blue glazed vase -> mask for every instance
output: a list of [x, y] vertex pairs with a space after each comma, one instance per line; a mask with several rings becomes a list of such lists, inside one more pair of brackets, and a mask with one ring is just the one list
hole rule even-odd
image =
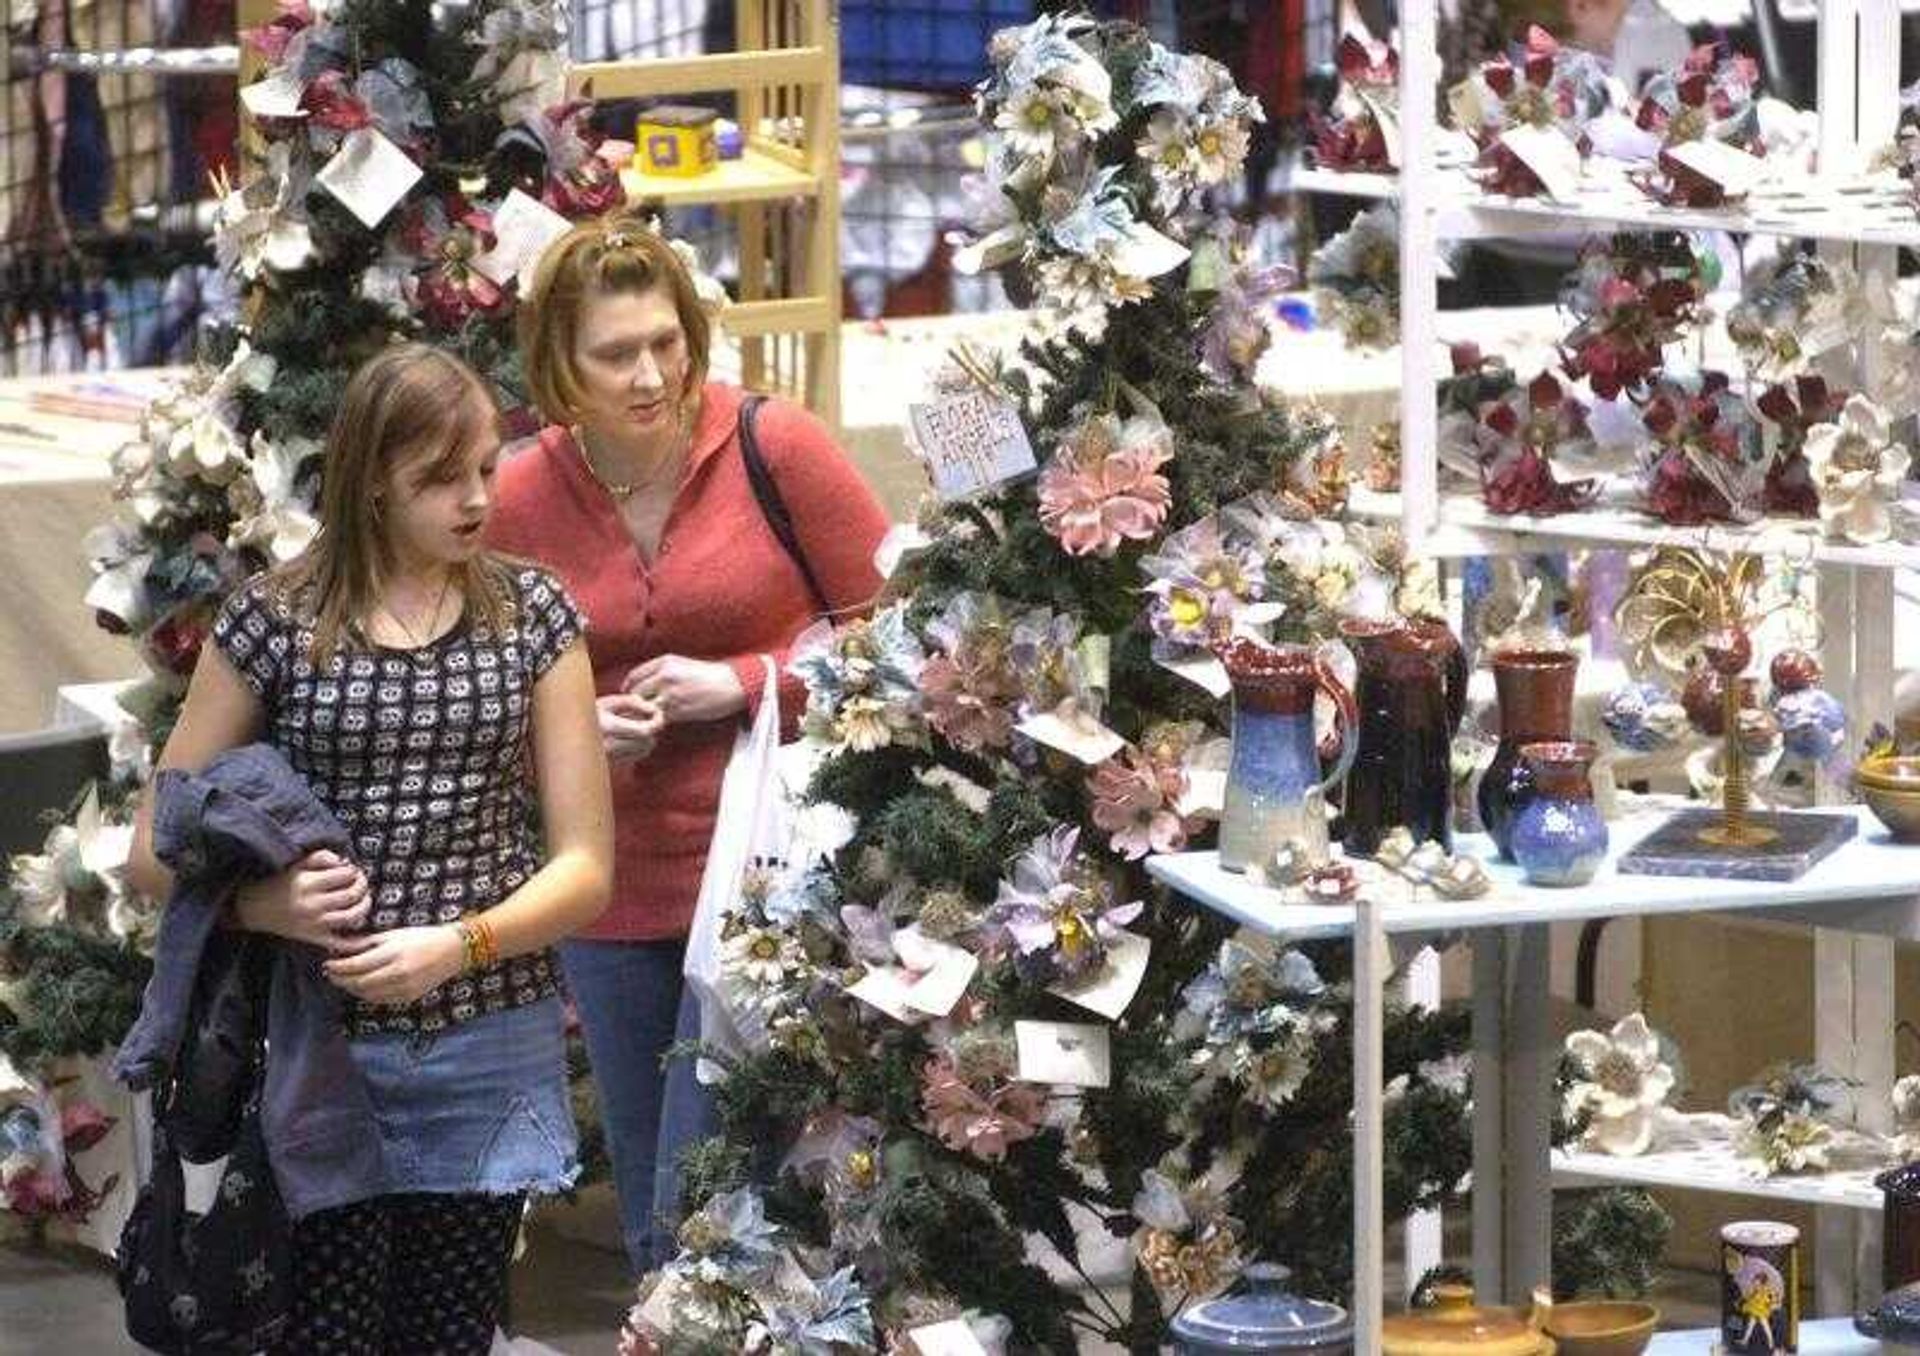
[[1606, 854], [1609, 833], [1592, 797], [1589, 769], [1596, 752], [1593, 744], [1583, 741], [1555, 741], [1526, 744], [1518, 751], [1529, 773], [1534, 792], [1511, 823], [1511, 851], [1530, 884], [1553, 887], [1579, 886], [1592, 880]]

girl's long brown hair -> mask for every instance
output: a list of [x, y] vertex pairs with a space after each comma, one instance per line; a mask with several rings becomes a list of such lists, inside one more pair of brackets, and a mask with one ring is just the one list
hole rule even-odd
[[[379, 491], [398, 462], [425, 453], [433, 457], [424, 474], [429, 481], [457, 474], [465, 454], [477, 438], [496, 436], [497, 406], [484, 381], [460, 359], [423, 343], [403, 343], [387, 348], [357, 369], [348, 383], [327, 438], [323, 462], [319, 534], [306, 552], [271, 575], [277, 597], [312, 627], [310, 663], [321, 667], [350, 639], [365, 643], [362, 624], [379, 602], [380, 589], [393, 567], [381, 521]], [[454, 579], [471, 617], [498, 633], [512, 623], [513, 598], [506, 562], [485, 552], [454, 567]]]

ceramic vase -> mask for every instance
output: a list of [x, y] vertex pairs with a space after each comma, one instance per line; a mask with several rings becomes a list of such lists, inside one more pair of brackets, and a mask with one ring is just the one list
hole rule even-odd
[[1495, 682], [1501, 732], [1496, 754], [1480, 780], [1476, 803], [1482, 824], [1492, 838], [1501, 858], [1513, 861], [1508, 834], [1513, 818], [1532, 794], [1527, 771], [1518, 753], [1523, 744], [1571, 739], [1573, 699], [1579, 659], [1572, 651], [1545, 649], [1513, 649], [1496, 652], [1491, 661]]
[[[1232, 746], [1219, 839], [1219, 861], [1223, 869], [1236, 872], [1270, 865], [1282, 845], [1297, 844], [1308, 865], [1324, 865], [1329, 855], [1325, 789], [1346, 774], [1358, 740], [1352, 694], [1312, 650], [1296, 645], [1269, 646], [1243, 637], [1218, 649], [1232, 684]], [[1340, 741], [1332, 772], [1323, 774], [1314, 713], [1316, 695], [1324, 693], [1333, 701], [1339, 720]]]
[[1340, 631], [1356, 659], [1355, 701], [1359, 712], [1359, 745], [1345, 784], [1342, 805], [1342, 838], [1349, 855], [1371, 855], [1391, 828], [1406, 827], [1416, 843], [1435, 841], [1451, 851], [1451, 746], [1465, 711], [1468, 675], [1463, 649], [1445, 623], [1431, 617], [1388, 621], [1347, 621]]
[[1530, 775], [1531, 794], [1511, 823], [1510, 841], [1512, 854], [1530, 884], [1553, 887], [1581, 886], [1592, 880], [1604, 858], [1608, 844], [1608, 829], [1593, 800], [1589, 771], [1596, 751], [1593, 745], [1582, 740], [1523, 744], [1519, 753]]

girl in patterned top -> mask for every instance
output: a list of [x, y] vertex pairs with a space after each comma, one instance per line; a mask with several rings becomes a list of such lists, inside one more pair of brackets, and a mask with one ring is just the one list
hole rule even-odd
[[[612, 847], [609, 784], [578, 608], [550, 574], [483, 549], [499, 452], [496, 411], [484, 383], [457, 359], [422, 345], [397, 345], [369, 361], [349, 382], [326, 446], [319, 535], [303, 556], [242, 586], [222, 608], [158, 767], [198, 768], [224, 749], [263, 739], [281, 751], [351, 834], [351, 860], [321, 852], [235, 893], [234, 923], [322, 948], [379, 1125], [388, 1191], [295, 1221], [296, 1308], [280, 1350], [305, 1356], [488, 1352], [524, 1196], [566, 1187], [576, 1171], [553, 943], [596, 919], [610, 896]], [[142, 804], [131, 865], [136, 886], [164, 898], [171, 880], [151, 852], [150, 805]]]

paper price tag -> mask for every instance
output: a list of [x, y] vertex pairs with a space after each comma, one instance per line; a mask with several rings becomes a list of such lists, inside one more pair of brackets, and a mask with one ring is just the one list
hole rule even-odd
[[1665, 154], [1683, 167], [1710, 180], [1730, 198], [1742, 198], [1769, 177], [1773, 168], [1767, 160], [1722, 142], [1702, 139], [1678, 144], [1667, 148]]
[[1578, 149], [1560, 129], [1523, 125], [1507, 130], [1501, 137], [1501, 143], [1525, 164], [1541, 182], [1550, 197], [1563, 201], [1572, 201], [1580, 194], [1581, 162]]
[[370, 229], [375, 229], [423, 176], [422, 169], [378, 130], [365, 126], [348, 134], [338, 151], [316, 175], [316, 180]]
[[1018, 731], [1039, 743], [1063, 753], [1088, 766], [1095, 766], [1118, 754], [1125, 746], [1125, 740], [1103, 724], [1077, 709], [1068, 708], [1058, 712], [1047, 712], [1027, 718], [1016, 725]]
[[1401, 141], [1396, 110], [1367, 93], [1362, 92], [1359, 97], [1381, 132], [1385, 154], [1389, 164], [1397, 170], [1401, 165]]
[[571, 228], [568, 220], [536, 199], [518, 189], [513, 189], [492, 217], [496, 243], [494, 249], [473, 259], [473, 267], [497, 284], [503, 285], [510, 279], [519, 277], [524, 285], [548, 245]]
[[1074, 984], [1057, 984], [1050, 987], [1049, 991], [1110, 1020], [1117, 1020], [1130, 1004], [1144, 977], [1151, 949], [1151, 941], [1136, 934], [1124, 931], [1108, 945], [1107, 960], [1101, 971]]
[[290, 68], [283, 68], [268, 77], [245, 86], [240, 92], [240, 99], [249, 114], [257, 119], [279, 119], [302, 118], [307, 116], [300, 107], [305, 86]]
[[1102, 1025], [1017, 1020], [1015, 1026], [1018, 1061], [1017, 1078], [1026, 1082], [1087, 1087], [1107, 1087], [1110, 1082], [1110, 1045], [1108, 1029]]
[[988, 1356], [986, 1349], [975, 1337], [966, 1321], [958, 1318], [913, 1329], [907, 1334], [917, 1356]]
[[914, 435], [941, 497], [948, 500], [966, 497], [980, 490], [1033, 471], [1038, 463], [1016, 408], [1006, 400], [987, 391], [972, 391], [933, 402], [909, 406]]

